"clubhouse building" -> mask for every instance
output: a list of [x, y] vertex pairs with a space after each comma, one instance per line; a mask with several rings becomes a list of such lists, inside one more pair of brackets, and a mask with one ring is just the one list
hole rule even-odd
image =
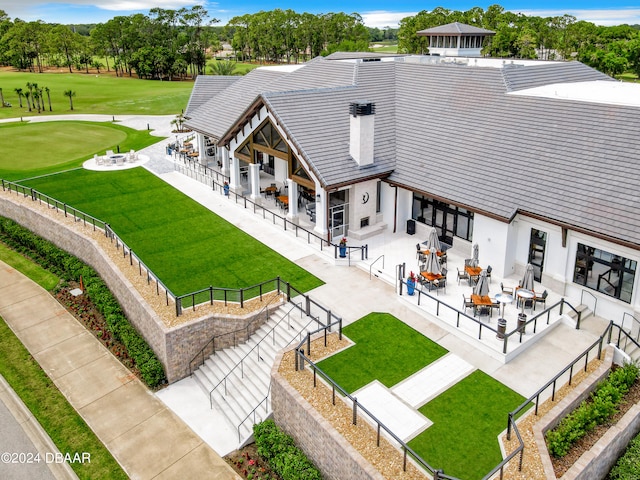
[[[483, 253], [483, 263], [490, 264], [499, 278], [522, 273], [529, 262], [534, 266], [535, 278], [562, 295], [587, 303], [596, 301], [607, 317], [619, 321], [625, 313], [640, 319], [640, 282], [636, 279], [640, 257], [640, 85], [621, 83], [579, 62], [563, 62], [491, 59], [474, 56], [470, 49], [481, 47], [483, 31], [461, 29], [451, 37], [441, 30], [420, 33], [447, 50], [441, 55], [400, 55], [365, 53], [338, 53], [303, 64], [259, 68], [242, 77], [198, 76], [186, 113], [186, 125], [196, 132], [201, 163], [218, 165], [229, 178], [230, 188], [259, 202], [274, 194], [264, 186], [273, 186], [288, 202], [287, 217], [336, 242], [345, 235], [355, 244], [389, 229], [426, 238], [434, 225], [442, 241], [464, 249], [476, 242]], [[458, 47], [466, 57], [448, 56]]]

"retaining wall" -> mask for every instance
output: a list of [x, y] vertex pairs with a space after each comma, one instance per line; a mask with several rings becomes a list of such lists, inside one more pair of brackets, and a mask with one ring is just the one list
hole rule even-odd
[[[67, 224], [63, 213], [51, 209], [51, 212], [42, 211], [40, 205], [36, 208], [29, 197], [3, 191], [0, 195], [0, 215], [13, 220], [38, 235], [77, 257], [90, 266], [100, 275], [120, 304], [128, 319], [154, 351], [164, 368], [169, 384], [190, 375], [189, 362], [213, 336], [243, 327], [257, 317], [258, 313], [250, 313], [244, 316], [224, 315], [207, 315], [175, 327], [167, 327], [154, 311], [92, 237], [83, 233], [81, 229]], [[253, 331], [266, 321], [267, 316], [266, 312], [261, 312], [262, 319], [253, 326]], [[247, 339], [237, 337], [238, 342]]]
[[[640, 405], [635, 405], [614, 425], [607, 431], [589, 451], [585, 452], [561, 478], [563, 480], [589, 480], [604, 479], [619, 457], [625, 450], [630, 440], [640, 432]], [[554, 472], [552, 462], [546, 444], [544, 436], [547, 431], [554, 428], [567, 415], [577, 408], [591, 393], [598, 383], [607, 377], [611, 369], [614, 357], [614, 348], [610, 346], [605, 350], [605, 358], [603, 364], [578, 386], [539, 421], [534, 426], [533, 431], [535, 440], [544, 466], [546, 477], [552, 479], [557, 478]]]
[[326, 480], [383, 480], [384, 478], [331, 424], [277, 372], [282, 359], [283, 351], [277, 355], [272, 369], [271, 400], [274, 422], [294, 439], [296, 444], [319, 469]]

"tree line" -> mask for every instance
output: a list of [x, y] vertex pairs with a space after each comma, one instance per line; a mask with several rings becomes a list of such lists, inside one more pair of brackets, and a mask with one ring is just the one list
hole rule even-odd
[[[491, 5], [485, 10], [478, 6], [466, 11], [454, 11], [439, 7], [402, 19], [398, 29], [367, 28], [359, 14], [334, 13], [314, 14], [278, 9], [233, 17], [226, 26], [213, 26], [220, 21], [210, 17], [202, 6], [173, 10], [158, 8], [151, 9], [148, 15], [117, 16], [107, 22], [93, 25], [63, 25], [9, 19], [5, 12], [0, 9], [0, 65], [10, 65], [21, 70], [42, 72], [48, 65], [89, 72], [89, 68], [115, 70], [117, 75], [132, 75], [134, 71], [140, 78], [161, 79], [183, 78], [205, 73], [208, 58], [222, 49], [223, 40], [231, 45], [236, 59], [270, 63], [295, 63], [337, 51], [368, 51], [370, 42], [398, 39], [399, 53], [428, 53], [428, 39], [415, 34], [420, 30], [457, 21], [497, 32], [483, 49], [483, 54], [491, 57], [570, 60], [577, 59], [611, 76], [630, 71], [640, 75], [640, 29], [636, 26], [624, 25], [603, 27], [566, 15], [550, 17], [527, 16], [506, 11], [499, 5]], [[221, 65], [213, 70], [219, 73], [231, 70]]]
[[610, 75], [617, 75], [630, 70], [640, 77], [640, 29], [639, 25], [597, 26], [591, 22], [579, 21], [573, 16], [567, 15], [548, 17], [527, 16], [506, 11], [499, 5], [491, 5], [486, 10], [476, 7], [464, 12], [454, 11], [439, 7], [429, 11], [422, 11], [412, 17], [407, 17], [401, 20], [398, 35], [398, 50], [407, 53], [426, 53], [428, 49], [428, 38], [415, 35], [418, 31], [453, 22], [459, 22], [496, 32], [483, 49], [482, 54], [492, 57], [555, 60], [578, 60]]

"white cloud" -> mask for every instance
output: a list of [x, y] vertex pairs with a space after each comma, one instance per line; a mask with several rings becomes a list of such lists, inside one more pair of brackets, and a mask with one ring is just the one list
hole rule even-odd
[[401, 12], [379, 11], [372, 11], [361, 14], [364, 23], [367, 27], [376, 28], [383, 28], [385, 27], [398, 28], [400, 20], [406, 17], [415, 16], [418, 12]]
[[576, 17], [577, 19], [593, 23], [597, 25], [608, 26], [626, 24], [640, 24], [640, 8], [618, 8], [616, 9], [589, 9], [557, 10], [550, 9], [538, 10], [534, 9], [528, 10], [510, 10], [516, 13], [521, 13], [527, 16], [535, 16], [544, 17], [561, 16], [567, 14]]

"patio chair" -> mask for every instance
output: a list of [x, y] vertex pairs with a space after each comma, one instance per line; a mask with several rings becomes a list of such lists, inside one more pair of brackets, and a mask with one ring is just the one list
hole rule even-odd
[[491, 313], [492, 310], [490, 306], [486, 305], [483, 305], [476, 307], [474, 312], [474, 316], [476, 316], [482, 321], [482, 317], [486, 317], [488, 322], [490, 321]]
[[492, 268], [489, 264], [486, 269], [486, 276], [488, 279], [491, 284], [491, 276]]
[[457, 277], [458, 285], [459, 285], [461, 280], [469, 280], [469, 275], [464, 271], [461, 272], [460, 269], [457, 269]]
[[474, 309], [474, 305], [470, 297], [466, 297], [463, 293], [463, 311], [466, 313], [467, 308]]
[[502, 293], [512, 295], [514, 294], [514, 289], [511, 287], [504, 287], [503, 283], [501, 281], [500, 285]]
[[536, 295], [533, 300], [534, 300], [534, 305], [533, 309], [535, 310], [536, 307], [538, 303], [541, 303], [546, 309], [546, 299], [548, 295], [548, 291], [546, 290], [545, 289], [541, 295]]
[[416, 256], [419, 261], [422, 262], [424, 261], [424, 254], [422, 254], [422, 249], [420, 243], [416, 244]]
[[471, 265], [471, 263], [472, 259], [464, 259], [464, 266], [467, 267]]
[[440, 289], [442, 289], [444, 294], [446, 294], [446, 285], [447, 279], [445, 278], [440, 278], [442, 279], [434, 280], [433, 285], [436, 289], [436, 295]]
[[114, 154], [113, 150], [107, 150], [106, 152], [106, 156], [113, 156]]

